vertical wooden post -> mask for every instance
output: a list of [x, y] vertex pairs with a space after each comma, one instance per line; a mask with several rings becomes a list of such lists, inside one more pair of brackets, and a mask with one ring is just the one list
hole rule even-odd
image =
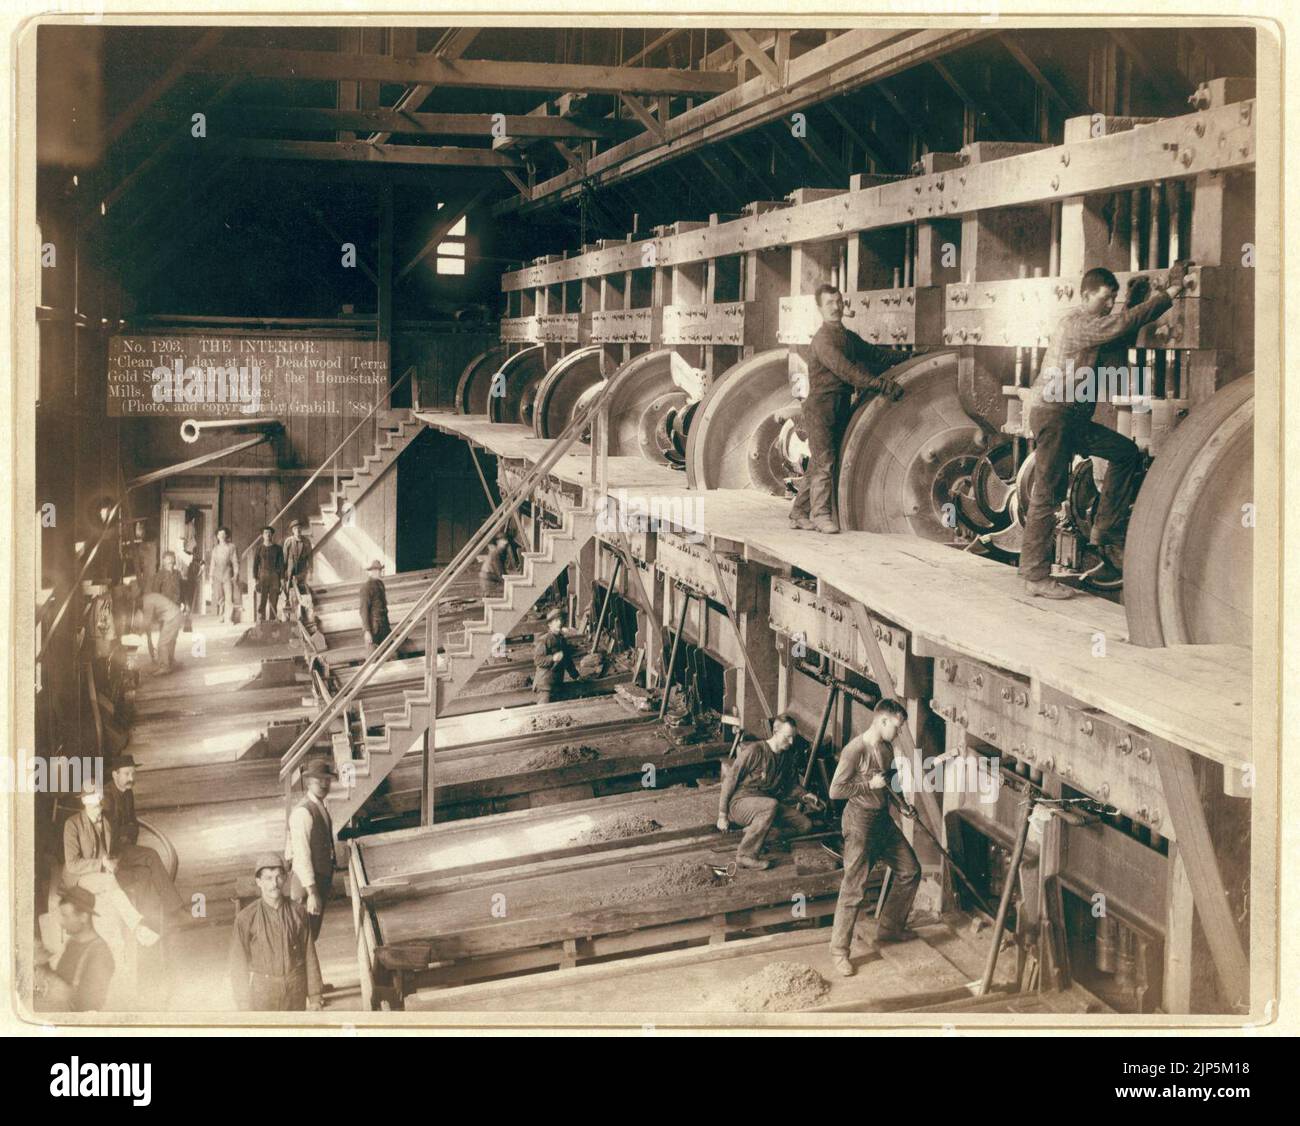
[[1176, 842], [1170, 842], [1168, 855], [1166, 924], [1164, 954], [1162, 1008], [1167, 1013], [1190, 1013], [1192, 998], [1192, 971], [1195, 904], [1185, 863]]
[[438, 706], [440, 702], [440, 685], [438, 677], [437, 649], [438, 645], [438, 606], [436, 602], [430, 609], [426, 618], [426, 640], [425, 663], [426, 684], [428, 688], [430, 721], [423, 737], [423, 750], [420, 822], [422, 826], [431, 826], [434, 821], [434, 787], [433, 764]]

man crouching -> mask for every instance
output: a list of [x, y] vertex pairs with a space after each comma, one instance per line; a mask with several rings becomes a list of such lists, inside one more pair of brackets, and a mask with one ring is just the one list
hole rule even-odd
[[790, 751], [796, 736], [797, 722], [791, 714], [783, 713], [772, 719], [772, 734], [767, 740], [750, 742], [742, 746], [731, 769], [723, 774], [717, 828], [725, 833], [733, 822], [745, 830], [737, 852], [737, 866], [765, 870], [772, 863], [757, 856], [774, 822], [785, 835], [797, 836], [811, 831], [812, 823], [799, 806], [816, 810], [823, 807], [820, 799], [801, 785], [797, 779], [794, 758]]

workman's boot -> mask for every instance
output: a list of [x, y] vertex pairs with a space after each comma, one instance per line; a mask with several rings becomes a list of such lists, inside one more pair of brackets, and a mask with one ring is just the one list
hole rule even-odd
[[815, 526], [811, 520], [805, 517], [792, 515], [789, 519], [791, 527], [797, 530], [815, 530]]
[[837, 534], [841, 531], [838, 524], [832, 517], [826, 516], [816, 516], [812, 521], [814, 529], [818, 532], [824, 534]]
[[1050, 579], [1024, 580], [1024, 587], [1027, 594], [1031, 596], [1058, 600], [1072, 598], [1075, 592], [1070, 588]]
[[771, 861], [745, 855], [737, 855], [736, 862], [738, 867], [759, 870], [767, 870], [771, 865]]
[[856, 972], [856, 968], [847, 956], [836, 952], [832, 952], [831, 959], [833, 968], [840, 976], [849, 977], [854, 976]]
[[878, 930], [874, 941], [878, 944], [887, 944], [907, 942], [919, 937], [913, 930], [905, 928], [897, 931]]

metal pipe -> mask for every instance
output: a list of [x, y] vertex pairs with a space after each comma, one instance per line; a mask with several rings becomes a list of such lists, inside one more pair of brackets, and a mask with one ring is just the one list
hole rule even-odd
[[682, 598], [681, 608], [670, 654], [669, 664], [666, 671], [662, 697], [658, 715], [659, 721], [663, 721], [665, 717], [672, 685], [672, 681], [676, 660], [691, 596], [691, 592], [686, 587], [676, 587]]
[[1037, 803], [1034, 797], [1030, 795], [1009, 863], [993, 929], [991, 945], [980, 989], [980, 995], [987, 995], [991, 989], [1000, 952], [1002, 936], [1026, 846], [1032, 814]]
[[1141, 269], [1141, 233], [1140, 229], [1141, 203], [1141, 188], [1132, 190], [1129, 195], [1130, 231], [1130, 271], [1134, 272]]
[[806, 788], [810, 779], [814, 763], [817, 758], [819, 749], [824, 738], [838, 691], [838, 685], [833, 683], [829, 686], [825, 704], [821, 714], [815, 738], [810, 748], [809, 755], [802, 778], [801, 784]]
[[616, 555], [613, 574], [607, 587], [598, 617], [595, 631], [591, 645], [591, 653], [597, 653], [606, 615], [610, 603], [614, 588], [617, 583], [623, 564], [623, 559], [621, 555]]
[[180, 426], [180, 436], [185, 442], [192, 443], [198, 440], [202, 433], [211, 430], [242, 429], [256, 428], [269, 430], [278, 428], [282, 425], [279, 419], [268, 417], [228, 420], [204, 420], [186, 419]]
[[1062, 222], [1062, 206], [1059, 202], [1051, 205], [1050, 212], [1049, 259], [1048, 275], [1054, 277], [1059, 276], [1060, 270], [1060, 250]]

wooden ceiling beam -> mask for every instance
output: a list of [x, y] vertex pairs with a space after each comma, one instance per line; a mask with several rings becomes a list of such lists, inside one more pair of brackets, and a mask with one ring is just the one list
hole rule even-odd
[[473, 168], [519, 168], [523, 165], [517, 158], [495, 150], [444, 146], [400, 145], [371, 145], [364, 141], [340, 142], [322, 142], [236, 138], [221, 142], [222, 150], [240, 157], [256, 159], [326, 161], [375, 164]]
[[347, 80], [415, 83], [441, 87], [619, 94], [625, 92], [698, 96], [722, 93], [735, 87], [735, 74], [659, 68], [598, 66], [506, 60], [454, 60], [421, 56], [411, 59], [321, 51], [303, 51], [256, 48], [213, 50], [190, 64], [189, 69], [197, 73], [240, 74], [249, 77], [327, 81]]
[[224, 131], [245, 134], [251, 129], [283, 131], [331, 133], [347, 129], [359, 132], [370, 130], [387, 136], [395, 134], [491, 137], [498, 119], [509, 137], [571, 140], [606, 139], [625, 139], [630, 131], [627, 125], [605, 118], [532, 115], [503, 115], [405, 112], [396, 109], [344, 110], [328, 108], [257, 105], [232, 108], [218, 116]]

